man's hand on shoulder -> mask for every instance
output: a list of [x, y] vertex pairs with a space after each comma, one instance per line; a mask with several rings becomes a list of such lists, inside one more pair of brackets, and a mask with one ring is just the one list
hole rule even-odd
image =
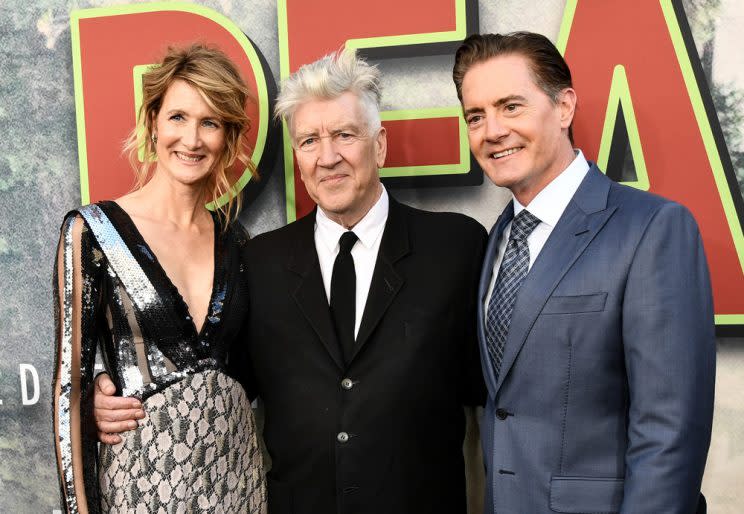
[[108, 374], [101, 374], [95, 379], [94, 400], [94, 416], [99, 441], [106, 444], [117, 444], [123, 440], [117, 434], [135, 429], [138, 425], [136, 420], [146, 417], [141, 402], [135, 398], [114, 396], [116, 389]]

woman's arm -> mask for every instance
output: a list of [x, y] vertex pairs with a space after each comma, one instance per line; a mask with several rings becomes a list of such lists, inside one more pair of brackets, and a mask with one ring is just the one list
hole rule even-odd
[[88, 408], [90, 398], [89, 389], [93, 373], [94, 360], [97, 343], [96, 315], [99, 302], [101, 285], [98, 271], [102, 257], [99, 250], [95, 249], [81, 217], [68, 216], [63, 223], [54, 272], [54, 289], [56, 332], [56, 352], [53, 388], [53, 416], [55, 444], [62, 496], [66, 511], [70, 513], [99, 512], [95, 455], [95, 439], [90, 437], [88, 430], [90, 423]]

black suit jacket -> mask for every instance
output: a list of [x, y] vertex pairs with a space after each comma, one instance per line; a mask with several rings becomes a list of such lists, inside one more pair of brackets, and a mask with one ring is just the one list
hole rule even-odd
[[345, 367], [334, 333], [314, 242], [314, 213], [278, 230], [257, 237], [246, 246], [245, 264], [251, 303], [246, 347], [233, 352], [244, 361], [252, 392], [261, 397], [265, 407], [264, 438], [273, 464], [267, 476], [270, 514], [368, 514], [464, 513], [466, 509], [462, 446], [464, 433], [463, 405], [483, 404], [485, 395], [478, 357], [475, 306], [478, 278], [487, 232], [475, 221], [460, 214], [423, 212], [392, 200], [352, 361]]

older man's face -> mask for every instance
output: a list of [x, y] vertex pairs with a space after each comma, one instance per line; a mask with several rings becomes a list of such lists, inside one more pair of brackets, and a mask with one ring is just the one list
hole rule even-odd
[[348, 92], [333, 100], [315, 99], [306, 101], [298, 107], [293, 116], [293, 144], [302, 180], [310, 196], [332, 220], [347, 227], [353, 226], [365, 215], [378, 199], [381, 192], [378, 170], [383, 166], [386, 154], [386, 135], [384, 127], [370, 133], [361, 103], [354, 93]]

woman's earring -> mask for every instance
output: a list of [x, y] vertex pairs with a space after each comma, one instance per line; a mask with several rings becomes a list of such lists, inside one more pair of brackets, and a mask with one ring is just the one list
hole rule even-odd
[[157, 142], [157, 135], [153, 133], [152, 135], [151, 133], [151, 140], [153, 144], [156, 144]]

